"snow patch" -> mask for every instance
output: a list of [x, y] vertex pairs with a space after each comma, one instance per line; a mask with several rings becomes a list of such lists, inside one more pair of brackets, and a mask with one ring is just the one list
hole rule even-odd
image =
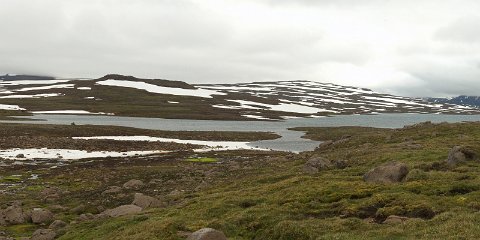
[[7, 99], [25, 98], [36, 98], [51, 97], [62, 96], [62, 94], [58, 93], [49, 93], [47, 94], [43, 94], [25, 95], [13, 95], [1, 96], [0, 98]]
[[112, 86], [132, 88], [143, 90], [153, 93], [165, 94], [187, 96], [193, 96], [207, 98], [212, 98], [212, 95], [227, 95], [217, 91], [204, 89], [198, 88], [200, 89], [188, 89], [165, 87], [159, 86], [142, 82], [131, 81], [121, 80], [105, 80], [103, 81], [97, 82], [97, 84], [107, 86]]
[[186, 140], [166, 138], [155, 137], [145, 136], [96, 136], [94, 137], [73, 137], [73, 139], [81, 139], [85, 140], [98, 139], [106, 140], [129, 141], [136, 141], [159, 142], [170, 142], [184, 144], [191, 144], [205, 146], [200, 149], [197, 149], [197, 151], [222, 150], [237, 150], [241, 149], [262, 150], [268, 150], [265, 149], [253, 147], [246, 145], [250, 142], [226, 141], [213, 141], [191, 140]]
[[10, 105], [4, 104], [0, 104], [0, 110], [27, 110], [23, 108], [22, 108], [17, 105]]
[[50, 111], [32, 111], [32, 113], [37, 114], [77, 114], [84, 115], [82, 114], [91, 115], [114, 115], [113, 113], [109, 113], [99, 112], [95, 113], [83, 110], [54, 110]]
[[241, 116], [254, 119], [265, 120], [272, 120], [272, 119], [261, 116], [255, 115], [250, 115], [246, 114]]
[[13, 81], [0, 81], [0, 85], [6, 85], [10, 86], [21, 85], [47, 85], [61, 83], [69, 82], [71, 80], [17, 80]]
[[39, 87], [21, 88], [23, 89], [13, 90], [17, 92], [30, 91], [43, 90], [54, 89], [69, 88], [73, 88], [74, 86], [74, 84], [59, 84], [57, 85], [43, 86]]
[[[45, 159], [55, 159], [74, 160], [92, 158], [119, 157], [128, 157], [142, 155], [142, 156], [155, 154], [168, 153], [168, 151], [130, 151], [124, 152], [102, 151], [91, 151], [64, 149], [49, 149], [45, 148], [37, 149], [27, 149], [13, 148], [15, 149], [0, 150], [0, 157], [5, 159], [16, 160], [22, 160]], [[20, 155], [25, 157], [16, 157]]]

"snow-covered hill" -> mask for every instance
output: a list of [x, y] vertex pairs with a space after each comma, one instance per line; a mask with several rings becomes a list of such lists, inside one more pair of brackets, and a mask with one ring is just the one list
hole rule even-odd
[[261, 102], [227, 99], [228, 104], [216, 105], [214, 107], [222, 108], [241, 109], [267, 109], [287, 112], [292, 111], [307, 114], [314, 116], [325, 113], [328, 114], [364, 114], [387, 113], [478, 113], [478, 109], [474, 107], [468, 107], [455, 104], [449, 104], [429, 102], [419, 98], [411, 98], [379, 93], [373, 91], [369, 89], [337, 85], [329, 83], [321, 83], [309, 81], [282, 81], [278, 82], [263, 82], [253, 83], [231, 84], [196, 85], [205, 89], [216, 90], [228, 95], [237, 94], [248, 95], [276, 102], [275, 104], [266, 104]]
[[47, 113], [76, 113], [107, 113], [126, 116], [146, 116], [172, 118], [211, 119], [229, 119], [233, 120], [248, 119], [283, 119], [295, 117], [314, 117], [339, 114], [417, 113], [480, 114], [479, 108], [446, 103], [430, 102], [422, 99], [410, 98], [379, 93], [363, 88], [300, 80], [294, 81], [262, 82], [231, 84], [212, 84], [192, 85], [178, 81], [143, 79], [118, 75], [108, 75], [99, 79], [80, 80], [76, 79], [28, 80], [0, 81], [0, 104], [4, 105], [1, 109], [12, 111], [25, 111]]

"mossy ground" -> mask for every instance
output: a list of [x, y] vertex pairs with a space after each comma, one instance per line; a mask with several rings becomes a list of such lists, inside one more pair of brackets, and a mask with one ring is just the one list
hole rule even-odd
[[[223, 231], [231, 239], [480, 239], [480, 162], [469, 162], [452, 168], [443, 163], [450, 149], [456, 145], [468, 146], [480, 154], [480, 123], [462, 123], [458, 124], [427, 124], [402, 129], [342, 128], [308, 128], [307, 138], [336, 141], [313, 152], [298, 154], [240, 151], [203, 154], [199, 157], [221, 159], [215, 163], [200, 163], [181, 161], [192, 156], [182, 155], [151, 159], [105, 160], [98, 162], [79, 163], [69, 166], [76, 171], [38, 169], [33, 171], [44, 171], [43, 179], [30, 187], [47, 184], [69, 191], [59, 204], [72, 207], [81, 203], [87, 205], [87, 211], [96, 213], [95, 206], [113, 207], [130, 202], [132, 193], [125, 191], [123, 197], [105, 198], [100, 194], [107, 186], [119, 185], [132, 178], [150, 183], [138, 191], [161, 198], [170, 204], [165, 208], [148, 210], [140, 215], [71, 224], [60, 239], [183, 239], [183, 232], [191, 232], [204, 227], [212, 227]], [[371, 184], [363, 181], [363, 174], [373, 167], [392, 160], [406, 163], [410, 170], [406, 181], [396, 184]], [[322, 171], [314, 175], [305, 174], [302, 169], [305, 161], [313, 155], [321, 155], [327, 158], [345, 160], [348, 164], [348, 168]], [[16, 198], [24, 198], [29, 205], [39, 204], [34, 196], [37, 190], [17, 190]], [[390, 214], [411, 218], [402, 224], [381, 224]], [[58, 214], [66, 220], [74, 219], [76, 215], [71, 213]], [[6, 230], [21, 235], [23, 230], [10, 229]], [[11, 169], [9, 175], [17, 174]], [[199, 189], [202, 182], [208, 183]]]
[[189, 158], [185, 159], [185, 161], [190, 162], [207, 163], [214, 163], [220, 161], [217, 158], [205, 157], [201, 158]]

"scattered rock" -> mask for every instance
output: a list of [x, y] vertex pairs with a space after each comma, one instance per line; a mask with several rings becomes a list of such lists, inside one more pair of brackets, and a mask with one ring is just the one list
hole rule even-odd
[[227, 239], [224, 233], [220, 231], [210, 228], [203, 228], [191, 234], [187, 239], [188, 240], [227, 240]]
[[[115, 194], [121, 192], [122, 190], [122, 188], [117, 186], [110, 186], [110, 187], [101, 193], [104, 195]], [[127, 184], [126, 182], [125, 184]], [[124, 186], [125, 188], [125, 185]]]
[[153, 197], [148, 196], [141, 193], [135, 193], [134, 198], [134, 202], [133, 200], [132, 204], [140, 207], [143, 209], [148, 208], [153, 208], [164, 207], [165, 205], [159, 200]]
[[450, 150], [447, 161], [447, 165], [454, 166], [461, 163], [468, 161], [472, 161], [477, 160], [477, 154], [472, 150], [466, 147], [460, 146], [455, 146]]
[[140, 180], [133, 179], [127, 182], [123, 185], [123, 188], [128, 189], [138, 189], [140, 188], [145, 184]]
[[67, 223], [61, 220], [56, 220], [54, 221], [50, 224], [49, 229], [51, 229], [55, 231], [57, 231], [61, 229], [66, 227], [67, 225]]
[[314, 158], [310, 158], [304, 165], [304, 169], [303, 167], [304, 172], [311, 174], [318, 173], [319, 171], [336, 168], [340, 168], [341, 169], [346, 167], [347, 165], [345, 161], [338, 160], [334, 161], [321, 157], [312, 157]]
[[32, 210], [32, 216], [31, 214], [32, 222], [35, 224], [46, 224], [52, 222], [54, 217], [53, 213], [46, 209], [42, 209], [38, 208]]
[[39, 229], [35, 231], [30, 239], [33, 240], [51, 240], [55, 239], [56, 235], [56, 233], [51, 229]]
[[403, 217], [394, 215], [390, 215], [384, 222], [383, 220], [383, 224], [400, 224], [408, 220], [408, 218], [407, 217]]
[[374, 183], [394, 183], [403, 181], [407, 175], [409, 171], [407, 166], [403, 163], [397, 162], [389, 162], [373, 169], [368, 172], [364, 175], [364, 181]]
[[127, 215], [140, 213], [142, 210], [142, 208], [138, 206], [134, 205], [123, 205], [113, 209], [108, 209], [102, 213], [110, 217], [117, 217]]

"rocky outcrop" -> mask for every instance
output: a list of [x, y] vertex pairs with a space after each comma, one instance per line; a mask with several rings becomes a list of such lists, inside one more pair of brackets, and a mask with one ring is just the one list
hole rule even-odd
[[39, 229], [35, 231], [30, 239], [31, 240], [51, 240], [55, 239], [56, 235], [55, 231], [54, 231], [51, 229]]
[[108, 209], [102, 213], [110, 217], [117, 217], [134, 214], [140, 213], [142, 210], [142, 208], [138, 206], [134, 205], [123, 205], [112, 209]]
[[210, 228], [203, 228], [191, 234], [187, 239], [188, 240], [227, 240], [227, 239], [224, 233], [220, 231]]
[[368, 172], [364, 175], [364, 181], [372, 183], [395, 183], [403, 181], [407, 175], [409, 171], [407, 166], [403, 163], [397, 162], [389, 162], [373, 169]]
[[345, 161], [337, 160], [333, 161], [322, 157], [316, 157], [310, 158], [304, 165], [303, 169], [305, 173], [314, 174], [319, 172], [319, 171], [337, 168], [344, 169], [347, 165]]
[[450, 150], [447, 161], [447, 164], [451, 166], [455, 166], [458, 164], [463, 163], [467, 161], [474, 161], [478, 159], [477, 154], [472, 150], [467, 147], [461, 146], [455, 146]]
[[144, 183], [140, 180], [133, 179], [123, 184], [123, 188], [128, 189], [139, 189], [144, 186]]
[[135, 205], [141, 207], [142, 209], [151, 208], [155, 208], [164, 207], [165, 205], [164, 203], [157, 199], [153, 197], [148, 196], [141, 193], [135, 193], [134, 198], [134, 202], [133, 200], [132, 205]]

